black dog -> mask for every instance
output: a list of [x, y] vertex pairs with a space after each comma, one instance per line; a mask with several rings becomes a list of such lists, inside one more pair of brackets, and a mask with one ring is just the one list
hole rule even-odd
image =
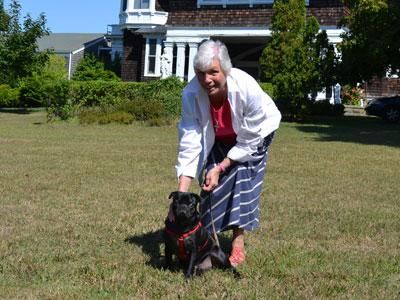
[[165, 242], [165, 260], [166, 268], [171, 268], [172, 264], [172, 257], [174, 253], [177, 256], [181, 265], [185, 268], [185, 276], [187, 279], [192, 277], [194, 273], [199, 275], [209, 267], [215, 266], [232, 270], [237, 278], [239, 274], [231, 265], [227, 255], [226, 255], [211, 237], [207, 230], [201, 224], [199, 214], [197, 207], [201, 200], [200, 196], [194, 193], [172, 192], [168, 198], [173, 198], [172, 209], [175, 218], [175, 222], [170, 222], [167, 217], [165, 224], [164, 236]]

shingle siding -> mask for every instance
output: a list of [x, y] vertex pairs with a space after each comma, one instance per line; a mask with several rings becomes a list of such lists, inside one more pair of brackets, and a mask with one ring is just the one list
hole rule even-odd
[[[247, 5], [229, 5], [225, 8], [220, 5], [204, 6], [197, 8], [197, 0], [174, 0], [172, 1], [159, 1], [160, 7], [169, 10], [168, 25], [177, 26], [195, 27], [208, 26], [250, 27], [257, 26], [264, 26], [271, 23], [273, 14], [272, 4], [256, 5], [250, 7]], [[311, 1], [307, 9], [309, 17], [311, 15], [316, 16], [321, 25], [336, 25], [345, 14], [347, 10], [343, 6], [340, 1], [331, 0], [325, 1]]]
[[71, 71], [71, 76], [73, 76], [80, 61], [84, 56], [84, 52], [82, 51], [81, 51], [74, 54], [72, 54]]
[[121, 76], [124, 81], [143, 81], [144, 62], [145, 40], [142, 35], [135, 34], [125, 29], [124, 34], [124, 56], [123, 63], [121, 67]]
[[365, 98], [369, 99], [377, 97], [386, 96], [400, 95], [400, 79], [396, 78], [382, 78], [374, 77], [374, 78], [365, 84], [364, 87]]

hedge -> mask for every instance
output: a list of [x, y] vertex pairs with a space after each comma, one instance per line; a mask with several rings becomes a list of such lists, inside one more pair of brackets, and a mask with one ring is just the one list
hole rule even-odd
[[0, 84], [0, 108], [19, 107], [20, 105], [19, 99], [19, 95], [20, 91], [19, 88], [13, 88], [6, 84]]
[[[55, 116], [66, 119], [74, 115], [78, 111], [83, 108], [98, 107], [106, 109], [113, 107], [117, 110], [127, 111], [133, 115], [136, 119], [141, 120], [151, 118], [156, 118], [167, 117], [171, 118], [179, 116], [181, 112], [181, 98], [182, 90], [185, 84], [175, 77], [171, 77], [163, 80], [156, 80], [145, 83], [129, 82], [98, 81], [64, 81], [64, 84], [68, 85], [68, 93], [59, 95], [48, 110], [50, 119]], [[132, 109], [132, 107], [138, 107], [142, 109], [142, 112], [137, 109]]]

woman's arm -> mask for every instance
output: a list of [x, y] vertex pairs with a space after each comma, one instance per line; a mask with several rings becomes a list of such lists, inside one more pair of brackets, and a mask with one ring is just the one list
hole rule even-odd
[[178, 191], [181, 192], [187, 192], [189, 190], [191, 183], [193, 179], [193, 177], [182, 175], [179, 178], [178, 187]]
[[219, 177], [223, 172], [224, 174], [225, 170], [231, 167], [235, 164], [235, 161], [227, 157], [215, 167], [208, 172], [206, 176], [204, 186], [203, 184], [202, 188], [204, 191], [209, 192], [213, 190], [218, 186], [219, 181]]

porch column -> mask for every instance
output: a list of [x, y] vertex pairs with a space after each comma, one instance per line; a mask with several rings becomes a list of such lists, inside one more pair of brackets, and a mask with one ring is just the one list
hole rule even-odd
[[155, 5], [155, 0], [149, 0], [149, 7], [150, 11], [154, 12], [156, 10]]
[[130, 12], [128, 11], [133, 11], [134, 7], [134, 0], [125, 0], [127, 1], [127, 4], [126, 11]]
[[173, 57], [173, 49], [174, 43], [165, 41], [164, 44], [164, 51], [161, 57], [161, 74], [162, 78], [166, 78], [172, 75]]
[[189, 59], [188, 64], [189, 62], [188, 71], [188, 76], [187, 80], [190, 81], [195, 75], [195, 73], [193, 65], [194, 58], [197, 52], [198, 48], [198, 43], [190, 42], [189, 45], [190, 50], [189, 53]]
[[176, 42], [177, 48], [177, 57], [176, 72], [176, 76], [180, 78], [180, 79], [184, 79], [185, 63], [185, 51], [186, 43], [182, 42], [178, 42], [177, 44]]

